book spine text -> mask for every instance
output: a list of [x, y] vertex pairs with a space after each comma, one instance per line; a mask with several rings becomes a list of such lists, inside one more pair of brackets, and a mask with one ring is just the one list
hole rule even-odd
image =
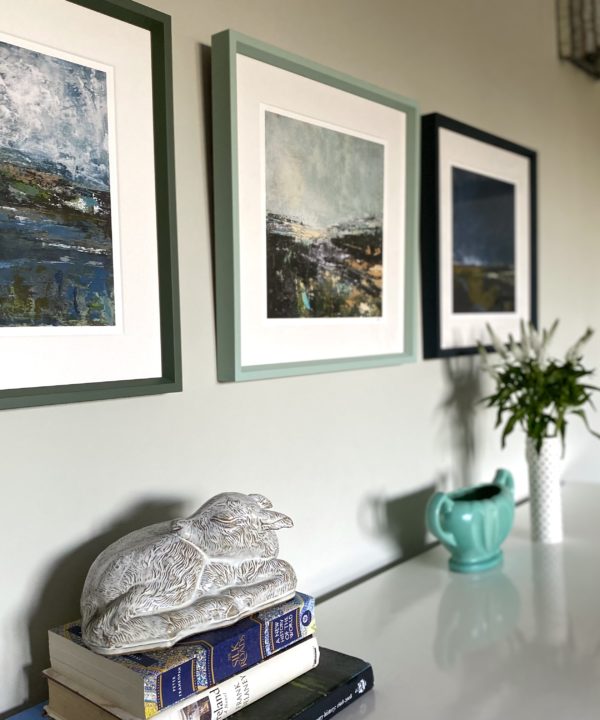
[[374, 679], [372, 666], [368, 666], [349, 681], [316, 701], [311, 705], [293, 716], [290, 720], [328, 720], [347, 706], [360, 698], [373, 687]]
[[223, 720], [239, 710], [308, 671], [318, 664], [319, 652], [316, 637], [310, 637], [261, 663], [233, 676], [196, 696], [192, 697], [161, 713], [161, 720]]

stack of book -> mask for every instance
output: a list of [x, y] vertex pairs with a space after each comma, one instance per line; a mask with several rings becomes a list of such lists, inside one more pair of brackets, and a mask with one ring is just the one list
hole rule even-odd
[[290, 718], [301, 720], [316, 720], [329, 717], [372, 687], [373, 673], [368, 663], [319, 647], [315, 635], [314, 598], [297, 592], [293, 599], [269, 608], [227, 627], [189, 637], [171, 648], [127, 655], [105, 656], [93, 652], [82, 643], [80, 624], [72, 623], [49, 631], [50, 668], [45, 671], [49, 687], [48, 716], [56, 720], [217, 720], [238, 713], [239, 720]]

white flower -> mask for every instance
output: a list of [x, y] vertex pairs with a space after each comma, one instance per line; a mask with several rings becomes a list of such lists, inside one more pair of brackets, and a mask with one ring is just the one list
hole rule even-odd
[[529, 326], [530, 341], [532, 350], [535, 358], [539, 360], [541, 348], [541, 342], [539, 334], [531, 322]]
[[523, 350], [523, 358], [524, 360], [528, 358], [530, 353], [530, 347], [528, 335], [524, 322], [521, 318], [520, 324], [521, 338], [521, 343]]
[[558, 318], [553, 323], [549, 330], [543, 332], [543, 346], [546, 350], [555, 333], [556, 329], [558, 325]]
[[528, 354], [523, 343], [517, 343], [511, 334], [509, 334], [508, 338], [510, 350], [514, 360], [517, 363], [521, 362], [527, 359]]
[[493, 346], [497, 353], [504, 359], [508, 359], [508, 353], [504, 345], [500, 339], [495, 333], [489, 323], [486, 323], [486, 327], [489, 333], [491, 340]]
[[581, 351], [581, 347], [592, 337], [593, 331], [590, 327], [585, 332], [573, 346], [567, 351], [566, 358], [567, 362], [575, 363], [580, 357]]
[[485, 372], [491, 376], [496, 381], [500, 379], [500, 375], [497, 369], [500, 366], [495, 365], [490, 362], [490, 357], [484, 345], [479, 341], [477, 344], [478, 351], [481, 359], [481, 370]]

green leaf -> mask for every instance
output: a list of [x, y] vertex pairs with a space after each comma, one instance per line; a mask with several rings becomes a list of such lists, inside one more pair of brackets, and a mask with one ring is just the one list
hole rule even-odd
[[574, 414], [580, 417], [589, 431], [596, 436], [600, 435], [591, 429], [583, 407], [594, 407], [592, 396], [600, 388], [586, 381], [595, 372], [583, 365], [580, 350], [583, 344], [591, 337], [592, 331], [588, 329], [569, 350], [564, 359], [551, 358], [547, 351], [558, 324], [557, 319], [549, 329], [537, 334], [531, 324], [521, 324], [521, 342], [516, 342], [510, 336], [508, 344], [488, 326], [488, 330], [494, 345], [500, 356], [500, 361], [492, 367], [488, 363], [486, 350], [479, 349], [485, 361], [481, 366], [481, 370], [490, 374], [494, 379], [495, 391], [480, 400], [486, 407], [496, 409], [496, 427], [502, 428], [501, 443], [504, 448], [507, 436], [520, 424], [539, 450], [545, 437], [559, 436], [564, 444], [568, 416]]

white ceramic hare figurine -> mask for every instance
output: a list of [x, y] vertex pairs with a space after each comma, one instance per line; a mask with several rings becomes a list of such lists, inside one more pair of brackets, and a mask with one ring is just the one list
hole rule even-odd
[[296, 574], [288, 563], [277, 558], [279, 548], [275, 530], [292, 526], [291, 518], [272, 510], [270, 500], [259, 494], [222, 493], [209, 500], [189, 518], [158, 523], [128, 534], [105, 549], [96, 559], [88, 572], [81, 599], [83, 641], [94, 651], [107, 655], [136, 652], [152, 648], [169, 647], [179, 640], [192, 634], [231, 624], [241, 618], [293, 596], [296, 585]]

